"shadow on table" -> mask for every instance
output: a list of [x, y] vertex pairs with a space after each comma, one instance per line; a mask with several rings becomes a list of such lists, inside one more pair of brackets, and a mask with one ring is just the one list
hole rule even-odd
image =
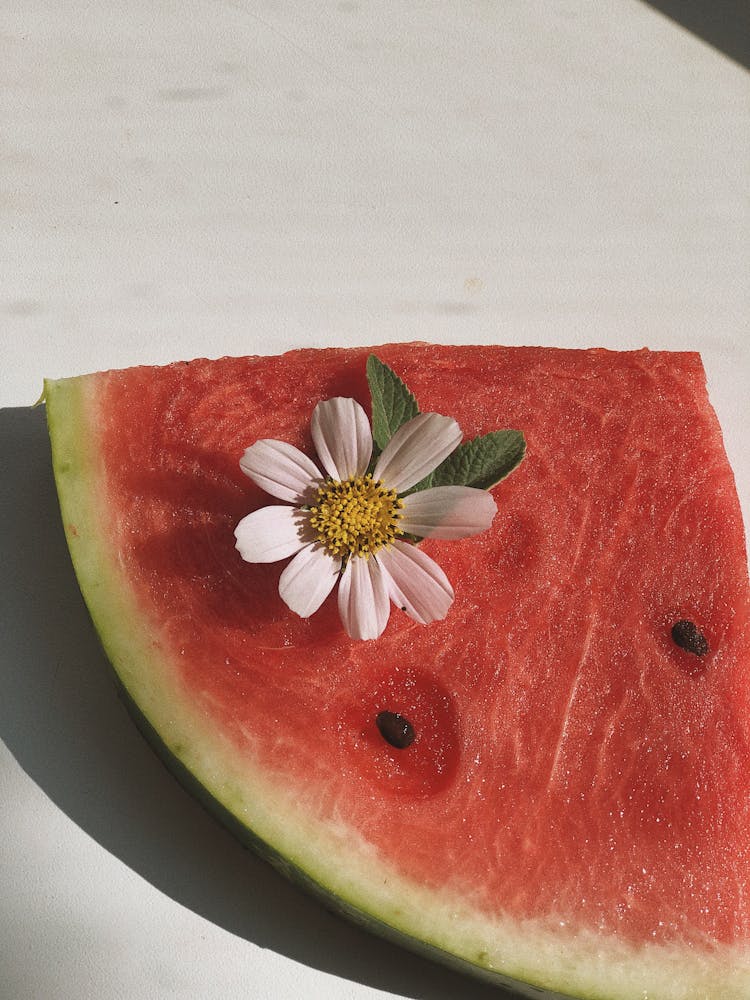
[[663, 14], [746, 68], [750, 68], [750, 3], [746, 0], [644, 0], [651, 6]]
[[230, 932], [308, 966], [399, 995], [434, 1000], [499, 1000], [512, 995], [456, 974], [347, 924], [284, 880], [272, 868], [242, 848], [174, 780], [143, 741], [117, 697], [115, 686], [76, 584], [61, 525], [52, 472], [44, 409], [0, 409], [0, 522], [4, 529], [0, 601], [3, 617], [4, 671], [0, 715], [0, 736], [25, 771], [62, 811], [102, 846], [168, 896]]

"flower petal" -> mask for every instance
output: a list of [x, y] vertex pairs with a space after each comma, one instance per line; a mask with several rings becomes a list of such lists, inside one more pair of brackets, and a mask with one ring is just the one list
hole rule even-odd
[[279, 582], [279, 594], [288, 607], [302, 618], [307, 618], [317, 611], [333, 588], [338, 578], [342, 559], [333, 557], [326, 552], [325, 548], [316, 542], [303, 547], [282, 572]]
[[474, 535], [484, 531], [490, 526], [497, 509], [496, 503], [490, 493], [485, 490], [462, 486], [443, 486], [423, 490], [405, 497], [402, 517], [398, 523], [399, 530], [419, 537], [429, 537], [443, 539], [457, 539]]
[[302, 452], [291, 444], [271, 439], [261, 439], [245, 450], [240, 462], [241, 470], [262, 489], [273, 496], [292, 503], [299, 503], [309, 500], [314, 489], [322, 482], [323, 478], [317, 466]]
[[462, 432], [454, 419], [433, 413], [424, 413], [416, 416], [398, 429], [386, 446], [376, 464], [373, 475], [376, 480], [381, 480], [387, 488], [402, 492], [414, 485], [435, 469], [461, 442]]
[[327, 474], [338, 481], [365, 474], [372, 452], [372, 437], [368, 418], [360, 404], [350, 398], [336, 397], [317, 404], [313, 413], [311, 423], [312, 437], [321, 463]]
[[245, 561], [263, 563], [278, 561], [298, 552], [310, 541], [306, 536], [307, 514], [292, 507], [282, 506], [267, 506], [253, 512], [242, 519], [235, 529], [236, 547]]
[[422, 624], [444, 619], [455, 597], [452, 586], [442, 569], [428, 556], [415, 546], [404, 542], [397, 541], [379, 553], [377, 557], [382, 566], [390, 599], [416, 621]]
[[353, 639], [375, 639], [381, 635], [388, 621], [390, 610], [385, 577], [378, 562], [373, 558], [352, 557], [348, 561], [341, 578], [338, 594], [339, 612], [346, 632]]

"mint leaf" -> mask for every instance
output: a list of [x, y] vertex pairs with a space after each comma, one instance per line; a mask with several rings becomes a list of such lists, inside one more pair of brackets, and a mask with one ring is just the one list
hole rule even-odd
[[419, 411], [416, 399], [397, 375], [374, 355], [370, 355], [367, 360], [366, 371], [372, 402], [372, 430], [375, 446], [381, 451], [399, 427], [417, 415]]
[[525, 456], [526, 444], [523, 433], [515, 430], [498, 430], [475, 438], [462, 444], [435, 469], [432, 474], [413, 488], [412, 492], [430, 487], [449, 485], [462, 485], [489, 490], [513, 471]]
[[[462, 444], [453, 452], [428, 476], [407, 492], [411, 493], [431, 487], [447, 485], [463, 485], [489, 490], [514, 470], [524, 457], [526, 445], [523, 433], [515, 430], [498, 430], [478, 437]], [[416, 399], [401, 379], [375, 355], [369, 355], [366, 365], [366, 373], [372, 401], [372, 430], [374, 445], [371, 466], [397, 430], [420, 412]]]

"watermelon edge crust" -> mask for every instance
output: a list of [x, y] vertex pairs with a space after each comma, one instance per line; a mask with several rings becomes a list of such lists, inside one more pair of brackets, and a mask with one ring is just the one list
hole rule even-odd
[[[555, 992], [523, 982], [473, 963], [438, 946], [419, 939], [358, 906], [354, 906], [328, 889], [305, 870], [286, 858], [239, 820], [236, 814], [210, 793], [164, 743], [122, 684], [114, 670], [117, 688], [128, 712], [143, 736], [175, 778], [195, 798], [241, 843], [271, 865], [281, 874], [317, 900], [333, 913], [385, 939], [450, 968], [531, 998], [543, 998], [547, 1000], [577, 1000], [572, 994]], [[580, 1000], [599, 1000], [592, 993]]]
[[158, 626], [137, 606], [115, 552], [108, 547], [101, 514], [107, 501], [96, 439], [96, 381], [84, 376], [44, 383], [55, 475], [66, 535], [80, 587], [127, 704], [142, 732], [181, 782], [241, 839], [292, 879], [325, 900], [330, 907], [379, 934], [454, 967], [531, 996], [579, 997], [583, 1000], [618, 1000], [628, 998], [697, 1000], [710, 996], [739, 1000], [750, 995], [750, 971], [746, 950], [728, 946], [713, 947], [703, 954], [658, 944], [636, 947], [609, 940], [589, 931], [566, 932], [547, 921], [490, 921], [462, 899], [409, 883], [373, 853], [356, 833], [320, 821], [308, 803], [293, 800], [273, 775], [258, 774], [189, 703], [164, 666], [165, 652], [159, 641]]

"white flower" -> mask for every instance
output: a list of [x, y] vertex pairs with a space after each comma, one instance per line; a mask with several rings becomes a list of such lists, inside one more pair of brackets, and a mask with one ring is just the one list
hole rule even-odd
[[445, 617], [453, 600], [453, 589], [441, 568], [403, 535], [456, 540], [488, 529], [497, 508], [488, 491], [462, 486], [441, 486], [401, 496], [436, 468], [459, 444], [463, 435], [456, 421], [434, 413], [420, 414], [400, 427], [378, 458], [371, 476], [367, 474], [374, 444], [366, 411], [353, 399], [337, 397], [318, 404], [311, 419], [312, 438], [324, 473], [301, 451], [288, 443], [267, 439], [259, 440], [245, 451], [239, 466], [257, 485], [286, 504], [263, 507], [242, 519], [235, 530], [236, 547], [245, 561], [264, 563], [293, 557], [280, 576], [279, 594], [290, 609], [305, 619], [316, 612], [339, 580], [338, 607], [345, 631], [354, 639], [375, 639], [383, 632], [388, 621], [391, 601], [422, 625]]

